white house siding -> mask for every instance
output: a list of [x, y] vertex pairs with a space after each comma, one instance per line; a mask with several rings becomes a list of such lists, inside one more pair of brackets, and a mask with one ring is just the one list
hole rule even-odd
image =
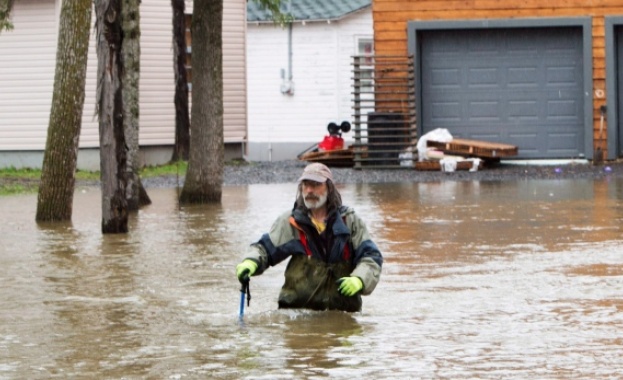
[[[142, 29], [141, 50], [141, 80], [140, 85], [141, 107], [141, 127], [140, 145], [169, 145], [174, 143], [175, 110], [173, 105], [174, 85], [172, 38], [172, 17], [170, 0], [151, 0], [141, 2], [141, 25]], [[224, 86], [223, 90], [224, 108], [224, 135], [226, 144], [243, 142], [246, 137], [246, 79], [245, 60], [246, 0], [224, 1], [223, 18], [223, 68]], [[186, 13], [192, 13], [192, 2], [186, 1]]]
[[[15, 29], [0, 35], [0, 167], [41, 167], [45, 147], [53, 87], [60, 6], [60, 0], [21, 0], [15, 2], [12, 18]], [[141, 2], [141, 67], [140, 90], [140, 132], [139, 141], [145, 164], [156, 164], [166, 162], [171, 157], [170, 149], [174, 141], [175, 118], [171, 4], [169, 0], [150, 0]], [[224, 65], [224, 118], [225, 142], [239, 145], [245, 141], [247, 127], [245, 69], [246, 0], [224, 1], [223, 61]], [[90, 42], [80, 144], [80, 148], [99, 148], [99, 137], [97, 116], [95, 112], [97, 59], [95, 33], [92, 29]], [[77, 166], [82, 169], [99, 169], [99, 154], [97, 150], [81, 149]], [[186, 12], [192, 12], [192, 2], [187, 2]]]
[[[367, 9], [330, 23], [322, 22], [294, 23], [292, 35], [292, 80], [294, 84], [294, 95], [283, 95], [280, 90], [282, 82], [280, 70], [288, 71], [288, 29], [265, 24], [247, 23], [247, 75], [249, 120], [248, 159], [255, 161], [293, 159], [302, 151], [321, 140], [327, 133], [327, 124], [332, 121], [352, 121], [351, 57], [356, 54], [356, 37], [373, 37], [371, 9]], [[343, 135], [347, 141], [352, 140], [348, 133]]]
[[54, 0], [20, 0], [15, 3], [11, 18], [15, 28], [11, 31], [3, 31], [0, 35], [0, 150], [20, 150], [41, 149], [45, 147], [47, 129], [52, 96], [55, 65], [57, 32], [58, 27]]
[[[245, 49], [246, 39], [246, 0], [223, 1], [223, 77], [224, 81], [223, 85], [224, 129], [224, 137], [225, 143], [243, 143], [247, 141], [247, 114], [246, 53]], [[186, 0], [186, 14], [192, 13], [193, 6], [192, 1]]]
[[224, 107], [225, 142], [242, 142], [247, 140], [247, 103], [246, 52], [245, 48], [246, 42], [246, 1], [224, 1], [223, 20], [223, 71], [224, 85], [223, 89]]

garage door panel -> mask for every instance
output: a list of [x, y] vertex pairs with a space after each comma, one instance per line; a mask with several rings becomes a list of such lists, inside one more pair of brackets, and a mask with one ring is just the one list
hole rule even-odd
[[469, 88], [476, 89], [487, 89], [498, 88], [500, 81], [500, 69], [497, 67], [490, 67], [474, 67], [469, 69], [468, 76], [468, 84]]
[[509, 133], [508, 137], [519, 143], [522, 146], [526, 146], [526, 152], [535, 155], [541, 153], [539, 142], [545, 142], [547, 150], [560, 157], [572, 154], [577, 148], [576, 146], [578, 137], [577, 134], [567, 133], [558, 133], [554, 131], [545, 131], [537, 125], [532, 133], [528, 132], [516, 133]]
[[457, 89], [461, 88], [461, 73], [459, 69], [455, 68], [447, 68], [439, 67], [431, 70], [429, 74], [430, 76], [429, 81], [430, 79], [431, 86], [439, 90], [448, 89]]
[[511, 122], [513, 121], [518, 122], [534, 122], [538, 121], [539, 110], [540, 106], [539, 102], [533, 99], [518, 99], [516, 100], [510, 100], [508, 104], [508, 121]]
[[506, 71], [506, 84], [507, 88], [516, 90], [528, 88], [539, 88], [540, 84], [543, 80], [540, 75], [540, 71], [538, 67], [534, 66], [524, 66], [520, 67], [508, 67]]
[[470, 101], [469, 104], [468, 116], [470, 121], [475, 123], [492, 122], [500, 122], [503, 118], [501, 114], [501, 105], [498, 99], [484, 100], [473, 101]]
[[562, 133], [551, 132], [548, 140], [550, 149], [563, 149], [570, 150], [574, 148], [573, 144], [571, 142], [578, 136], [574, 134]]
[[548, 67], [546, 71], [546, 80], [545, 84], [549, 87], [569, 87], [578, 88], [578, 80], [577, 82], [578, 75], [581, 75], [577, 67], [573, 66]]
[[451, 30], [422, 32], [421, 59], [422, 89], [421, 121], [424, 133], [437, 128], [447, 128], [455, 137], [477, 139], [513, 144], [519, 146], [519, 156], [527, 158], [542, 158], [578, 156], [583, 150], [584, 129], [583, 100], [582, 34], [580, 28], [519, 28], [515, 29]]
[[431, 103], [430, 106], [431, 121], [438, 123], [460, 123], [463, 114], [461, 102], [457, 101], [439, 101], [441, 102]]
[[510, 133], [508, 137], [513, 139], [519, 146], [526, 146], [524, 154], [530, 155], [534, 156], [534, 155], [538, 154], [538, 149], [532, 147], [536, 147], [536, 141], [539, 137], [537, 132], [532, 133], [523, 132], [518, 134]]
[[578, 103], [574, 100], [548, 100], [547, 115], [547, 119], [551, 121], [568, 121], [573, 122], [578, 120]]

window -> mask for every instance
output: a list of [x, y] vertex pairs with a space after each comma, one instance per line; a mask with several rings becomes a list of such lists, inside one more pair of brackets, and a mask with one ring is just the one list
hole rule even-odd
[[356, 59], [359, 64], [359, 69], [360, 89], [365, 92], [373, 90], [374, 70], [374, 61], [373, 56], [374, 52], [373, 47], [373, 41], [372, 37], [356, 37], [356, 57]]
[[371, 58], [366, 58], [362, 61], [367, 65], [372, 65], [373, 45], [373, 41], [371, 37], [358, 37], [357, 40], [357, 55], [362, 56], [368, 56]]

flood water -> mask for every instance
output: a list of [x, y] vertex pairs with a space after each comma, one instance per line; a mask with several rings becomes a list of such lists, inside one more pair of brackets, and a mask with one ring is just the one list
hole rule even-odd
[[35, 224], [36, 195], [0, 197], [0, 379], [361, 379], [615, 379], [623, 374], [623, 178], [600, 180], [526, 180], [515, 182], [454, 182], [340, 185], [343, 200], [363, 217], [385, 258], [381, 281], [372, 296], [364, 297], [363, 311], [355, 314], [276, 309], [285, 263], [251, 279], [251, 302], [241, 323], [238, 317], [240, 294], [234, 268], [248, 245], [267, 231], [275, 217], [294, 203], [295, 184], [236, 186], [225, 187], [221, 206], [177, 207], [175, 189], [147, 189], [154, 203], [132, 217], [128, 235], [101, 235], [100, 190], [92, 188], [76, 190], [72, 224], [42, 225]]

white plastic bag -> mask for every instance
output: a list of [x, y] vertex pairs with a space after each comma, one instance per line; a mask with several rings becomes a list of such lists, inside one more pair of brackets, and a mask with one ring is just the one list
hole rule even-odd
[[406, 150], [399, 154], [400, 167], [401, 166], [405, 167], [409, 167], [413, 166], [413, 154], [410, 150]]
[[453, 172], [456, 170], [457, 166], [457, 160], [452, 158], [444, 158], [440, 160], [441, 171], [446, 172]]
[[428, 159], [427, 150], [427, 143], [429, 140], [441, 142], [451, 142], [453, 138], [449, 131], [443, 128], [438, 128], [434, 130], [427, 133], [420, 137], [418, 141], [416, 146], [418, 154], [418, 161], [424, 161]]
[[471, 160], [473, 164], [471, 168], [469, 170], [470, 172], [474, 172], [478, 171], [480, 164], [482, 160], [479, 158], [475, 158]]

